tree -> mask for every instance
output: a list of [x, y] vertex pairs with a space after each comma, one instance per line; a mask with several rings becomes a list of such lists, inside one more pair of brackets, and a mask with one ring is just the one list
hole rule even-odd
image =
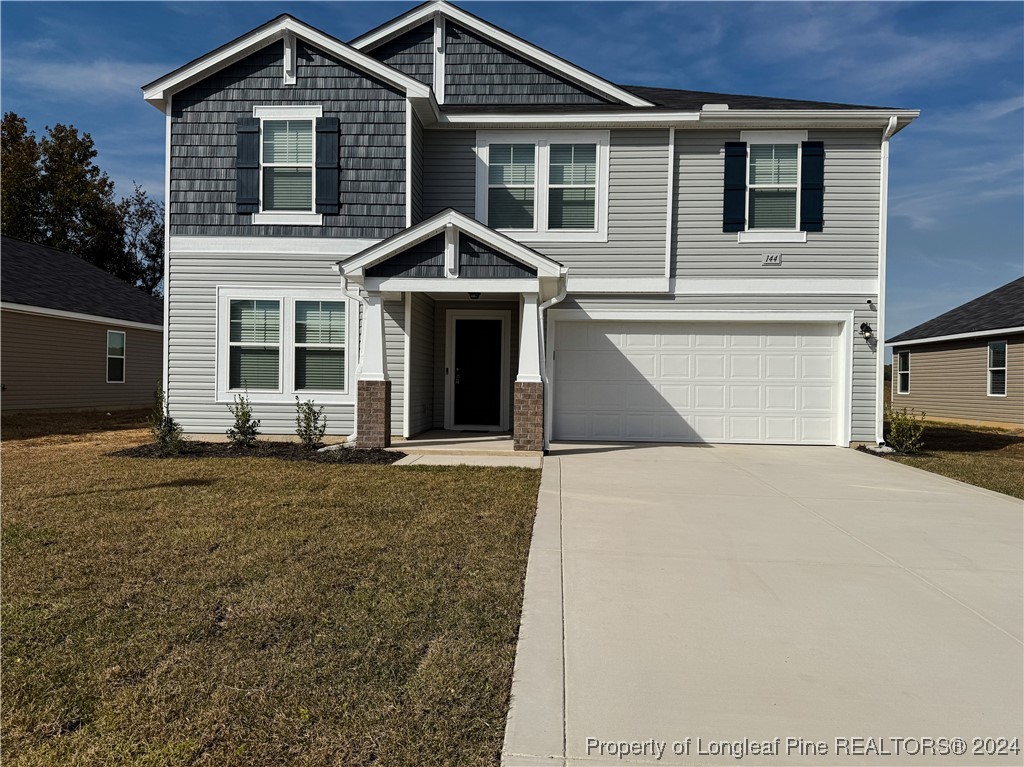
[[26, 119], [12, 112], [3, 115], [0, 179], [0, 229], [5, 234], [70, 252], [130, 283], [158, 295], [163, 269], [163, 214], [160, 206], [137, 185], [129, 196], [119, 202], [115, 199], [113, 181], [95, 162], [97, 153], [90, 133], [80, 134], [74, 126], [59, 124], [46, 128], [47, 135], [38, 140], [28, 128]]
[[0, 130], [0, 173], [0, 229], [6, 234], [31, 242], [39, 242], [41, 231], [42, 190], [39, 166], [41, 156], [40, 147], [34, 133], [28, 130], [26, 120], [12, 112], [4, 113]]
[[129, 197], [124, 198], [120, 204], [120, 213], [124, 228], [124, 243], [125, 251], [135, 262], [137, 285], [153, 295], [160, 295], [164, 264], [164, 225], [163, 208], [136, 183], [133, 192]]

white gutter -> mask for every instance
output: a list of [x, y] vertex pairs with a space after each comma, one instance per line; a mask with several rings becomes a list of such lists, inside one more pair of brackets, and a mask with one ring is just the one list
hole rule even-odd
[[[889, 146], [891, 137], [896, 131], [898, 120], [897, 116], [891, 116], [882, 136], [880, 166], [880, 196], [878, 262], [878, 312], [876, 336], [879, 340], [884, 339], [885, 313], [887, 302], [885, 293], [886, 287], [886, 255]], [[884, 344], [876, 344], [876, 391], [875, 395], [876, 421], [876, 442], [881, 445], [884, 441], [884, 374], [885, 348]]]
[[999, 336], [1006, 336], [1024, 333], [1024, 326], [1020, 326], [954, 334], [939, 336], [886, 342], [885, 346], [898, 347], [939, 342], [961, 340], [975, 338]]
[[544, 322], [545, 313], [547, 309], [564, 300], [567, 294], [567, 274], [562, 274], [560, 281], [561, 286], [558, 294], [547, 301], [540, 304], [538, 310], [541, 331], [539, 335], [540, 347], [541, 376], [544, 390], [544, 433], [543, 448], [546, 452], [549, 446], [550, 418], [552, 412], [549, 394], [551, 387], [547, 366], [546, 351], [546, 333], [547, 329]]

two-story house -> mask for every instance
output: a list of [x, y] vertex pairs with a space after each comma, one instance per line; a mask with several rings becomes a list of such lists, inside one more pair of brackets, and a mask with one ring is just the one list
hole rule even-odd
[[166, 114], [167, 169], [166, 388], [170, 411], [190, 435], [223, 433], [232, 396], [247, 391], [266, 434], [292, 433], [295, 396], [324, 404], [332, 435], [358, 435], [359, 445], [379, 446], [432, 429], [512, 431], [517, 449], [540, 450], [551, 440], [847, 444], [881, 440], [882, 351], [888, 149], [890, 138], [918, 115], [917, 111], [613, 84], [446, 2], [427, 2], [346, 44], [285, 14], [145, 86], [144, 98]]

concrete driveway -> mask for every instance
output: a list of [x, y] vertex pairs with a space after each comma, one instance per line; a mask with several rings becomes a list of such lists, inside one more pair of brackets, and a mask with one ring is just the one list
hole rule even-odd
[[836, 448], [753, 446], [561, 446], [546, 459], [529, 567], [503, 765], [712, 764], [1021, 765], [1023, 708], [1024, 502], [853, 451]]

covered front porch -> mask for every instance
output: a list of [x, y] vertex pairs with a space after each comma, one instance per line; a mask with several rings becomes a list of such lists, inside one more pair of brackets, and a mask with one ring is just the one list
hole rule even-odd
[[492, 437], [510, 433], [513, 450], [539, 452], [545, 448], [544, 359], [541, 317], [545, 308], [563, 298], [566, 270], [561, 265], [451, 209], [339, 263], [343, 291], [362, 306], [362, 334], [357, 372], [356, 434], [360, 446], [388, 447], [394, 438], [411, 439], [426, 432], [441, 430], [455, 438]]

